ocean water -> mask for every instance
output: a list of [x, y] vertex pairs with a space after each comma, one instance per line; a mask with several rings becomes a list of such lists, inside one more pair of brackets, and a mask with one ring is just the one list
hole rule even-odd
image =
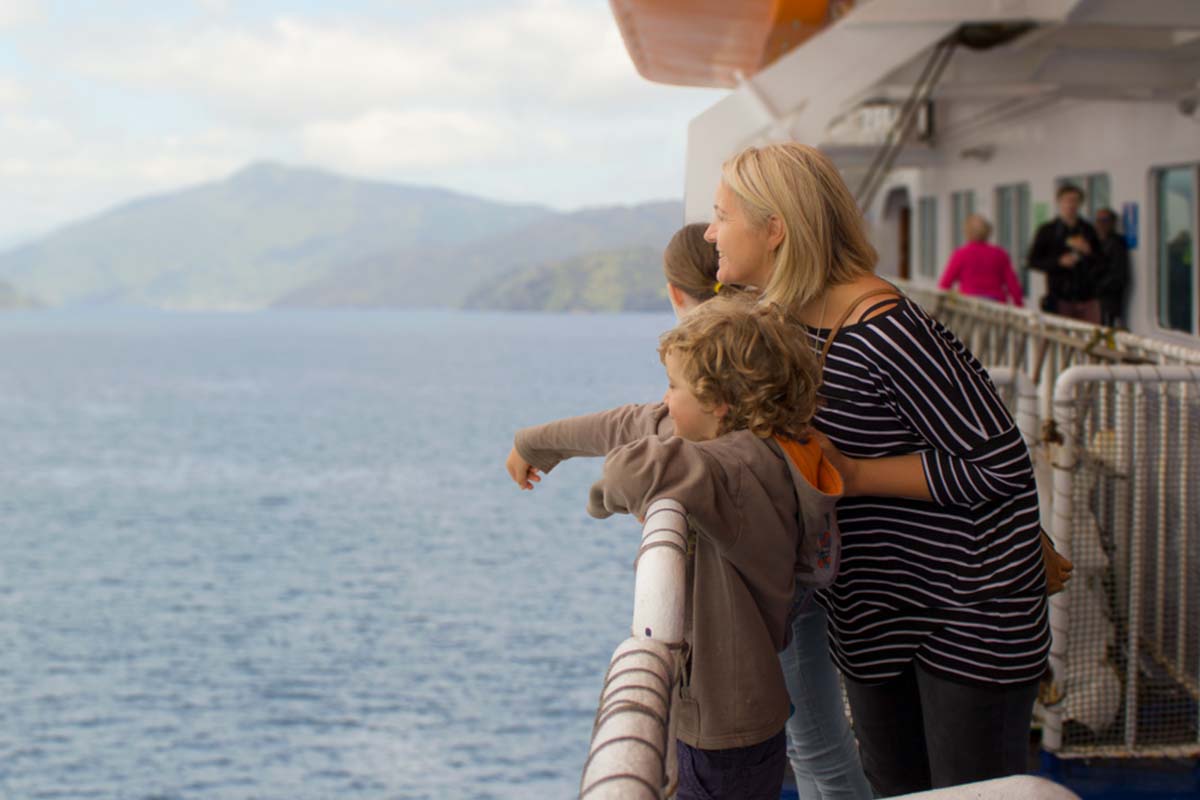
[[613, 648], [628, 634], [638, 525], [627, 518], [594, 521], [584, 514], [586, 490], [600, 462], [568, 461], [532, 492], [518, 492], [501, 466], [518, 426], [660, 396], [666, 383], [654, 349], [671, 316], [282, 312], [238, 315], [16, 313], [0, 317], [0, 798], [569, 798], [576, 792], [602, 676]]

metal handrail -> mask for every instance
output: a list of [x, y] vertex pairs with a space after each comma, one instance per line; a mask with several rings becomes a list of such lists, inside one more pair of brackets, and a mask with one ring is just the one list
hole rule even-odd
[[673, 794], [675, 745], [672, 722], [672, 701], [681, 670], [681, 654], [684, 649], [688, 528], [686, 510], [676, 500], [656, 500], [647, 510], [636, 566], [635, 597], [631, 637], [617, 646], [606, 674], [581, 781], [580, 797], [595, 800], [648, 797], [657, 800]]

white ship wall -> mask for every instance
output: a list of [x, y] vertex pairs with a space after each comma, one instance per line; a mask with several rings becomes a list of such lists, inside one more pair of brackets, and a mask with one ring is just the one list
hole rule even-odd
[[[965, 130], [977, 108], [960, 105], [957, 116], [951, 111], [938, 125], [942, 127], [930, 166], [897, 170], [890, 175], [868, 212], [876, 245], [880, 250], [880, 274], [896, 275], [898, 257], [898, 234], [894, 217], [885, 219], [884, 206], [894, 188], [906, 186], [912, 215], [910, 277], [914, 282], [935, 282], [919, 274], [918, 199], [925, 196], [937, 196], [937, 259], [939, 275], [952, 251], [950, 192], [974, 190], [976, 211], [996, 223], [996, 187], [1029, 182], [1031, 216], [1037, 203], [1046, 203], [1053, 217], [1056, 177], [1106, 172], [1110, 180], [1110, 205], [1120, 214], [1122, 203], [1137, 202], [1139, 209], [1138, 244], [1130, 256], [1134, 282], [1128, 305], [1133, 332], [1196, 347], [1200, 337], [1165, 330], [1158, 325], [1155, 197], [1152, 172], [1158, 168], [1200, 163], [1200, 112], [1187, 117], [1172, 104], [1156, 102], [1070, 100], [975, 130]], [[1028, 304], [1035, 303], [1045, 291], [1043, 275], [1031, 271]], [[992, 148], [992, 156], [985, 161], [960, 155], [963, 150]]]

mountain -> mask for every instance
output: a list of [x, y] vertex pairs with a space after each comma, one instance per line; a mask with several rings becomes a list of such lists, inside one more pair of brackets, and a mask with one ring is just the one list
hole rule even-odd
[[0, 281], [0, 310], [29, 309], [40, 308], [42, 304], [36, 300], [20, 293], [10, 284]]
[[665, 311], [670, 309], [661, 267], [662, 247], [633, 247], [587, 254], [559, 262], [528, 268], [510, 276], [502, 276], [478, 287], [467, 298], [464, 305], [469, 308], [514, 310], [566, 311]]
[[136, 200], [0, 254], [0, 277], [48, 304], [80, 306], [105, 305], [174, 308], [252, 308], [266, 306], [291, 291], [379, 253], [435, 252], [553, 218], [556, 214], [540, 206], [505, 204], [440, 189], [352, 179], [314, 170], [258, 162], [224, 180]]
[[[507, 279], [544, 266], [552, 272], [566, 268], [560, 261], [582, 268], [586, 263], [576, 258], [591, 253], [612, 253], [632, 248], [651, 249], [655, 255], [641, 263], [653, 280], [661, 283], [661, 252], [683, 219], [681, 202], [665, 201], [629, 206], [595, 208], [543, 217], [516, 228], [453, 247], [407, 247], [368, 257], [285, 295], [276, 305], [292, 307], [328, 307], [333, 306], [384, 307], [461, 306], [469, 299], [477, 307], [490, 307], [481, 287], [502, 285]], [[504, 307], [526, 307], [507, 292]]]

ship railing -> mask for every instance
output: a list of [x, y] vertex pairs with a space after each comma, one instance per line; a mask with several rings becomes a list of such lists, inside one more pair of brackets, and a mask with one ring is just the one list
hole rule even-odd
[[1057, 547], [1075, 562], [1074, 576], [1067, 589], [1050, 600], [1052, 682], [1044, 696], [1044, 747], [1063, 757], [1194, 757], [1200, 755], [1200, 511], [1200, 454], [1192, 454], [1200, 428], [1200, 365], [1078, 365], [1061, 373], [1054, 386], [1054, 420], [1059, 439], [1049, 447], [1053, 486], [1051, 528]]
[[911, 285], [901, 287], [969, 347], [987, 370], [1029, 446], [1038, 480], [1042, 520], [1058, 546], [1075, 562], [1075, 574], [1066, 591], [1051, 599], [1051, 678], [1043, 684], [1039, 709], [1045, 750], [1062, 757], [1183, 757], [1200, 755], [1200, 513], [1200, 455], [1191, 455], [1200, 433], [1200, 351], [1051, 315]]
[[685, 616], [688, 545], [686, 510], [678, 502], [663, 499], [655, 502], [647, 509], [639, 552], [636, 560], [635, 596], [631, 636], [616, 648], [605, 676], [581, 782], [580, 797], [589, 800], [614, 800], [618, 798], [667, 798], [674, 793], [675, 738], [673, 731], [673, 699], [685, 656]]
[[895, 281], [898, 286], [957, 337], [989, 370], [1004, 366], [1024, 373], [1038, 390], [1038, 415], [1046, 421], [1053, 416], [1053, 386], [1061, 373], [1073, 366], [1088, 364], [1200, 364], [1200, 350], [1035, 310], [1020, 308], [903, 281]]
[[1078, 800], [1079, 796], [1069, 789], [1045, 778], [1029, 775], [1016, 775], [1003, 778], [995, 779], [899, 796], [893, 800]]

